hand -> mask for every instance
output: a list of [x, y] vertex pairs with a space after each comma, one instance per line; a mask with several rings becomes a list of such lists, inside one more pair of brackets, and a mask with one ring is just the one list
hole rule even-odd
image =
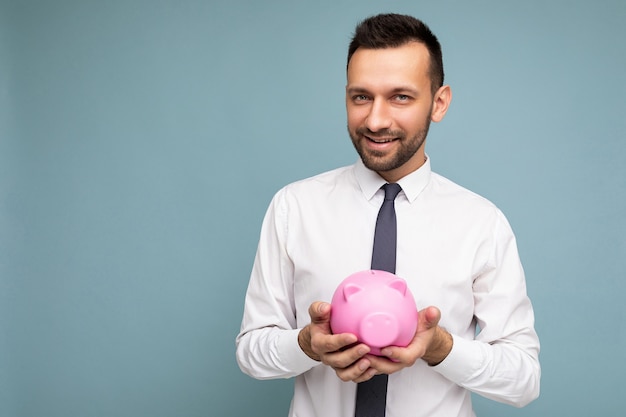
[[366, 355], [370, 352], [369, 347], [362, 343], [357, 343], [357, 337], [351, 333], [332, 334], [330, 327], [330, 314], [331, 308], [330, 304], [322, 302], [314, 302], [309, 308], [309, 314], [311, 318], [311, 323], [302, 329], [298, 336], [298, 341], [302, 350], [310, 357], [332, 367], [340, 379], [347, 381], [362, 382], [369, 379], [377, 373], [375, 369], [370, 367], [371, 363]]
[[436, 365], [443, 361], [452, 349], [452, 336], [445, 330], [438, 325], [441, 316], [440, 309], [431, 306], [419, 312], [418, 328], [413, 339], [406, 348], [390, 346], [385, 348], [380, 352], [386, 357], [375, 357], [369, 354], [367, 357], [371, 362], [371, 367], [376, 369], [377, 373], [383, 373], [390, 374], [398, 371], [406, 367], [413, 366], [418, 359], [422, 359], [432, 366]]

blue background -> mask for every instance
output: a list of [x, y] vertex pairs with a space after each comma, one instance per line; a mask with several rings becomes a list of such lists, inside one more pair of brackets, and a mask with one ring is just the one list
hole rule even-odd
[[505, 212], [517, 235], [542, 344], [542, 397], [522, 410], [476, 398], [476, 410], [479, 416], [618, 416], [624, 413], [626, 353], [626, 219], [626, 4], [623, 0], [575, 1], [265, 1], [17, 0], [0, 2], [0, 413], [6, 417], [130, 416], [286, 416], [293, 381], [256, 381], [240, 373], [234, 358], [234, 346], [262, 217], [275, 190], [289, 182], [357, 160], [346, 133], [343, 97], [346, 49], [355, 23], [368, 15], [390, 11], [414, 14], [427, 22], [442, 41], [448, 82], [455, 96], [446, 120], [432, 127], [427, 146], [434, 170], [492, 200]]

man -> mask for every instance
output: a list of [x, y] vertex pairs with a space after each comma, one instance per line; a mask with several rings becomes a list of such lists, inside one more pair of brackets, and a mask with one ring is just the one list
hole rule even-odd
[[[348, 54], [346, 100], [349, 135], [361, 159], [352, 166], [340, 168], [284, 187], [274, 197], [266, 214], [246, 298], [244, 315], [237, 341], [237, 360], [243, 372], [260, 379], [295, 377], [295, 389], [289, 415], [301, 417], [353, 417], [358, 384], [387, 374], [386, 416], [473, 416], [470, 391], [520, 408], [539, 396], [539, 342], [534, 327], [534, 316], [513, 234], [503, 214], [492, 203], [432, 172], [424, 147], [429, 124], [443, 119], [451, 100], [451, 87], [444, 85], [440, 43], [421, 21], [406, 15], [385, 14], [368, 18], [357, 26]], [[397, 247], [396, 274], [406, 280], [420, 310], [418, 328], [411, 343], [405, 347], [385, 347], [377, 357], [352, 334], [331, 334], [329, 301], [337, 285], [349, 274], [370, 268], [375, 223], [384, 195], [381, 185], [397, 182], [402, 188], [394, 203], [397, 216]]]

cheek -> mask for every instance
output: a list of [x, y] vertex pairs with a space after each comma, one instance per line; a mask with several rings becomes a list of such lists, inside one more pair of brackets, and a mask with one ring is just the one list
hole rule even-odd
[[394, 119], [396, 123], [402, 130], [414, 132], [424, 129], [430, 119], [430, 115], [426, 108], [424, 111], [420, 111], [404, 112], [396, 115]]
[[357, 109], [348, 107], [347, 110], [347, 121], [348, 127], [352, 130], [357, 127], [363, 124], [367, 115], [361, 109]]

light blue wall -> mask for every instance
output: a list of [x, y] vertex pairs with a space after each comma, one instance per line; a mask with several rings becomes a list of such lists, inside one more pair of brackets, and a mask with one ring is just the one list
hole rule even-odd
[[620, 1], [364, 1], [259, 1], [18, 0], [0, 2], [0, 413], [7, 417], [285, 416], [291, 394], [291, 381], [255, 381], [241, 374], [234, 360], [234, 343], [262, 216], [273, 193], [284, 184], [356, 160], [346, 134], [343, 96], [345, 53], [355, 22], [380, 11], [408, 12], [424, 19], [440, 37], [454, 100], [446, 121], [432, 128], [427, 148], [436, 171], [488, 197], [503, 209], [516, 231], [542, 343], [543, 378], [541, 399], [520, 410], [477, 399], [476, 410], [480, 416], [623, 416], [626, 339], [626, 219], [626, 2]]

